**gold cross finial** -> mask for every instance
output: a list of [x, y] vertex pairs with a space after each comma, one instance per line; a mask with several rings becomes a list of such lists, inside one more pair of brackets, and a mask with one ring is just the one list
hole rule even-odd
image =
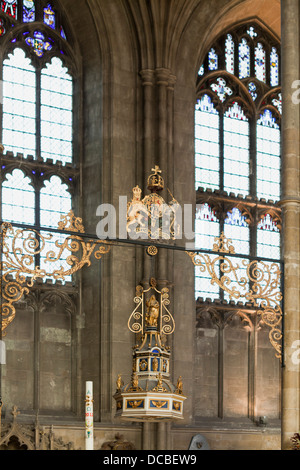
[[161, 171], [159, 167], [160, 166], [155, 165], [155, 168], [153, 168], [150, 170], [155, 172], [155, 175], [158, 175], [156, 174], [161, 173]]

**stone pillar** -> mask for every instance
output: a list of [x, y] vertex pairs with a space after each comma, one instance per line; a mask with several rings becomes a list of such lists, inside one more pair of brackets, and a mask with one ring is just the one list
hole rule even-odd
[[282, 80], [283, 102], [282, 141], [282, 177], [283, 185], [281, 203], [283, 214], [284, 244], [283, 249], [285, 279], [284, 286], [284, 359], [282, 393], [282, 449], [290, 448], [290, 437], [300, 430], [300, 365], [299, 361], [300, 337], [300, 259], [300, 232], [299, 155], [299, 118], [300, 102], [299, 83], [300, 78], [299, 67], [299, 0], [282, 0]]

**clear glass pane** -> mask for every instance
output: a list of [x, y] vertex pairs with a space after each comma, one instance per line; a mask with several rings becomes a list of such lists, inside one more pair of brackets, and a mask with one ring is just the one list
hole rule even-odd
[[249, 125], [248, 120], [238, 103], [234, 103], [232, 107], [228, 109], [224, 116], [224, 191], [245, 195], [249, 194]]
[[72, 147], [73, 131], [72, 127], [73, 123], [72, 105], [73, 97], [73, 86], [72, 79], [67, 70], [63, 65], [60, 59], [54, 57], [51, 62], [42, 70], [41, 77], [41, 154], [44, 160], [48, 158], [54, 161], [61, 160], [63, 163], [72, 162], [73, 152]]
[[[203, 249], [212, 250], [215, 237], [219, 237], [220, 226], [219, 221], [209, 205], [207, 204], [203, 204], [197, 207], [195, 225], [195, 249]], [[217, 284], [212, 284], [210, 275], [206, 269], [202, 272], [200, 267], [195, 267], [195, 294], [197, 299], [198, 297], [215, 299], [219, 298], [219, 288]], [[219, 263], [216, 267], [216, 273], [219, 277]]]
[[269, 200], [278, 201], [280, 197], [280, 169], [281, 165], [280, 150], [280, 129], [273, 116], [270, 110], [265, 110], [264, 114], [260, 116], [260, 118], [257, 123], [257, 197]]
[[[44, 227], [57, 228], [62, 215], [67, 215], [70, 211], [72, 207], [71, 195], [67, 190], [67, 185], [63, 184], [61, 180], [58, 176], [52, 176], [50, 180], [45, 182], [45, 187], [41, 189], [40, 198], [40, 203], [41, 207], [40, 218], [41, 226]], [[47, 273], [52, 273], [62, 267], [64, 271], [68, 270], [70, 267], [66, 262], [67, 257], [71, 255], [71, 252], [65, 249], [61, 254], [60, 259], [56, 261], [50, 261], [46, 260], [46, 253], [53, 251], [57, 256], [59, 253], [59, 248], [56, 244], [56, 242], [61, 244], [66, 240], [66, 236], [54, 232], [51, 240], [47, 241], [41, 257], [41, 268], [46, 270]], [[71, 280], [71, 276], [66, 276], [67, 281]], [[43, 234], [48, 234], [49, 232], [44, 231]]]
[[25, 175], [20, 169], [15, 169], [11, 174], [7, 174], [6, 179], [2, 185], [2, 220], [13, 223], [33, 225], [35, 224], [35, 194], [34, 189], [31, 185], [30, 178], [25, 176]]
[[23, 50], [16, 48], [3, 63], [3, 144], [6, 150], [15, 153], [19, 152], [25, 155], [35, 155], [36, 149], [36, 79], [35, 70], [26, 56]]
[[204, 95], [199, 101], [198, 99], [195, 109], [195, 155], [196, 177], [196, 189], [202, 187], [219, 188], [219, 115], [214, 107], [211, 99], [208, 95]]

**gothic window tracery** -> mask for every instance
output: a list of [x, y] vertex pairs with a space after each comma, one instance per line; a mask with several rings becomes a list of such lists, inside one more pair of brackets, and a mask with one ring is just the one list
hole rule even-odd
[[[269, 258], [276, 261], [280, 261], [281, 212], [277, 204], [280, 198], [280, 171], [281, 167], [280, 150], [281, 99], [280, 76], [280, 47], [277, 39], [256, 24], [247, 24], [223, 33], [210, 48], [208, 54], [199, 68], [197, 79], [197, 99], [195, 109], [195, 178], [197, 201], [197, 209], [195, 226], [196, 236], [196, 249], [212, 249], [214, 238], [223, 232], [232, 242], [239, 257], [235, 258], [236, 263], [243, 261], [243, 256]], [[196, 268], [195, 299], [226, 299], [226, 294], [210, 283], [205, 273]], [[217, 65], [212, 68], [212, 58], [211, 51], [218, 51]]]
[[74, 81], [76, 77], [76, 63], [72, 54], [72, 41], [56, 3], [39, 0], [15, 0], [13, 1], [1, 1], [0, 18], [0, 78], [3, 83], [3, 95], [0, 118], [0, 142], [4, 148], [1, 156], [1, 220], [43, 228], [57, 228], [61, 216], [73, 208], [73, 197], [78, 173], [74, 148]]

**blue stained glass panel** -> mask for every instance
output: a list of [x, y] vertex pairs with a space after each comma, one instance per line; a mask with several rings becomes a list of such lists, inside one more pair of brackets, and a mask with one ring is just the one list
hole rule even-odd
[[250, 48], [245, 38], [243, 38], [240, 43], [239, 46], [239, 78], [241, 79], [246, 78], [250, 76]]
[[35, 21], [35, 0], [23, 0], [23, 22], [26, 23], [32, 22]]
[[55, 13], [53, 9], [52, 8], [51, 4], [48, 4], [47, 7], [44, 8], [44, 22], [45, 24], [53, 29], [55, 29], [56, 22], [55, 21]]
[[257, 79], [264, 82], [266, 81], [266, 54], [262, 44], [260, 43], [259, 42], [255, 48], [255, 74]]
[[38, 57], [42, 57], [44, 54], [44, 52], [52, 49], [52, 46], [48, 39], [47, 41], [43, 33], [39, 31], [35, 31], [33, 37], [26, 37], [25, 41], [27, 45], [31, 46]]

